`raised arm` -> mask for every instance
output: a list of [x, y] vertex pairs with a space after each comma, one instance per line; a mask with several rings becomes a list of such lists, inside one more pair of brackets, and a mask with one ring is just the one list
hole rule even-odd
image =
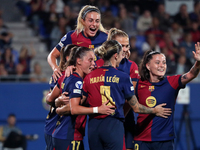
[[56, 60], [59, 56], [60, 58], [60, 52], [55, 46], [54, 48], [49, 54], [47, 58], [47, 60], [52, 69], [54, 73], [53, 74], [53, 79], [56, 81], [61, 75], [62, 77], [62, 74], [56, 62]]
[[192, 68], [191, 68], [189, 72], [188, 72], [183, 75], [182, 76], [181, 80], [182, 84], [186, 85], [184, 84], [186, 84], [195, 78], [196, 78], [199, 73], [200, 69], [200, 42], [197, 42], [197, 44], [195, 44], [195, 51], [193, 51], [193, 55], [196, 61]]
[[167, 105], [166, 104], [162, 104], [158, 105], [154, 108], [150, 108], [140, 104], [137, 99], [135, 95], [133, 95], [128, 101], [129, 105], [130, 105], [134, 112], [138, 113], [151, 114], [156, 114], [154, 115], [159, 116], [164, 118], [168, 118], [169, 114], [170, 116], [171, 114], [172, 113], [170, 108], [164, 108], [163, 106]]

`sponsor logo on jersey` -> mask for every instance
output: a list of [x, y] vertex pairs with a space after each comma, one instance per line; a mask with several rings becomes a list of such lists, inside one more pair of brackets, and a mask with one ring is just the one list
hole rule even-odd
[[155, 97], [151, 96], [149, 96], [146, 100], [146, 105], [149, 107], [154, 107], [155, 106], [157, 102]]
[[67, 36], [66, 35], [62, 37], [61, 41], [65, 41]]
[[134, 91], [134, 87], [132, 85], [131, 87], [131, 91]]
[[91, 49], [94, 49], [94, 45], [89, 45], [90, 50]]
[[77, 45], [79, 45], [84, 42], [77, 42]]
[[155, 88], [154, 86], [149, 86], [149, 91], [152, 92], [156, 89]]
[[139, 73], [138, 70], [135, 70], [135, 73], [138, 74]]
[[82, 81], [77, 81], [75, 84], [76, 88], [81, 89], [82, 89], [83, 84]]
[[74, 88], [73, 93], [81, 94], [81, 90], [79, 89], [75, 89]]
[[141, 88], [144, 88], [146, 86], [141, 85]]
[[63, 47], [64, 44], [61, 42], [60, 41], [58, 45], [61, 47]]

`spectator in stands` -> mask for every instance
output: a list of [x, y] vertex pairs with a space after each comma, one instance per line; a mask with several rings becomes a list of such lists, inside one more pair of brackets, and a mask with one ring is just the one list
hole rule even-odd
[[184, 36], [184, 40], [180, 43], [180, 47], [184, 47], [186, 52], [186, 58], [190, 60], [192, 64], [193, 62], [192, 52], [195, 48], [194, 42], [192, 41], [192, 37], [191, 33], [185, 33]]
[[54, 26], [50, 34], [50, 41], [51, 45], [50, 43], [50, 48], [47, 49], [53, 49], [54, 46], [58, 43], [59, 43], [59, 42], [61, 38], [62, 37], [66, 34], [65, 33], [69, 32], [71, 29], [67, 24], [68, 20], [64, 17], [60, 17], [58, 23], [58, 25]]
[[40, 0], [31, 0], [30, 4], [31, 10], [31, 12], [27, 19], [27, 20], [29, 24], [33, 29], [34, 31], [34, 35], [39, 35], [41, 22], [40, 22], [41, 20], [40, 19], [43, 14], [45, 10], [45, 7], [46, 1]]
[[128, 14], [126, 7], [121, 7], [119, 11], [119, 20], [123, 31], [126, 32], [129, 36], [133, 35], [132, 36], [136, 34], [135, 32], [134, 25], [134, 21]]
[[153, 16], [158, 18], [158, 19], [160, 23], [160, 25], [159, 25], [162, 30], [167, 31], [169, 26], [170, 26], [170, 19], [171, 21], [170, 17], [171, 18], [169, 14], [165, 11], [165, 5], [162, 3], [161, 2], [158, 6], [157, 10], [156, 11]]
[[155, 51], [160, 52], [160, 48], [158, 44], [154, 34], [152, 33], [148, 34], [147, 33], [146, 43], [145, 41], [142, 45], [142, 50], [144, 54], [146, 52], [144, 51], [151, 50]]
[[154, 34], [155, 36], [156, 41], [158, 42], [162, 39], [164, 32], [161, 30], [160, 25], [159, 19], [157, 17], [153, 17], [152, 23], [152, 27], [149, 28], [145, 33], [146, 37], [148, 34]]
[[152, 28], [152, 19], [151, 12], [149, 10], [145, 10], [143, 14], [138, 18], [137, 25], [137, 30], [141, 31], [139, 32], [144, 32], [150, 28], [151, 26]]
[[2, 55], [1, 62], [2, 63], [4, 64], [5, 68], [9, 74], [11, 74], [15, 71], [15, 67], [16, 65], [14, 61], [14, 55], [12, 53], [12, 49], [10, 47], [6, 47], [6, 48]]
[[50, 5], [49, 11], [44, 13], [43, 14], [41, 17], [42, 24], [42, 28], [44, 28], [44, 31], [41, 33], [39, 34], [41, 34], [43, 38], [48, 38], [53, 28], [57, 23], [59, 19], [59, 15], [56, 11], [56, 3], [54, 2], [53, 1]]
[[5, 25], [1, 16], [0, 17], [0, 49], [5, 47], [6, 46], [10, 46], [11, 44], [12, 39], [13, 35], [9, 30], [9, 28]]
[[24, 66], [22, 64], [18, 63], [16, 66], [14, 74], [15, 76], [12, 78], [10, 79], [13, 81], [29, 81], [29, 75], [25, 75], [23, 74], [24, 72]]
[[19, 58], [19, 63], [22, 64], [24, 69], [23, 70], [23, 74], [28, 74], [30, 73], [30, 69], [31, 59], [33, 59], [35, 57], [36, 53], [36, 52], [33, 46], [33, 43], [31, 43], [29, 47], [30, 49], [30, 53], [28, 47], [24, 45], [25, 46], [22, 46], [20, 51]]
[[163, 36], [163, 41], [162, 39], [159, 43], [160, 48], [162, 49], [163, 48], [167, 48], [168, 54], [168, 56], [169, 54], [172, 59], [173, 57], [175, 62], [175, 59], [176, 55], [179, 55], [178, 49], [173, 42], [170, 36], [169, 32], [165, 32]]
[[8, 73], [6, 69], [5, 68], [4, 64], [2, 63], [0, 63], [0, 76], [4, 76], [4, 77], [8, 75]]
[[104, 25], [105, 29], [110, 30], [108, 29], [112, 28], [113, 23], [115, 20], [115, 18], [112, 14], [112, 13], [111, 9], [108, 8], [102, 15], [102, 24]]
[[30, 81], [33, 82], [47, 82], [46, 76], [42, 71], [41, 65], [37, 62], [34, 64], [34, 69], [30, 76]]
[[186, 59], [185, 55], [180, 55], [178, 59], [178, 61], [176, 67], [176, 74], [183, 74], [187, 72], [187, 70], [188, 72], [190, 68], [186, 63]]
[[170, 26], [169, 31], [170, 37], [175, 45], [175, 46], [179, 46], [180, 41], [181, 41], [183, 36], [183, 32], [182, 27], [178, 24], [179, 23], [175, 21], [171, 23], [171, 28]]
[[7, 120], [7, 125], [5, 125], [0, 127], [0, 141], [3, 142], [3, 147], [6, 148], [19, 148], [19, 147], [23, 148], [23, 150], [27, 149], [26, 148], [26, 138], [23, 134], [22, 136], [22, 132], [16, 125], [16, 118], [15, 114], [9, 114]]
[[179, 11], [173, 18], [173, 20], [179, 23], [182, 27], [184, 31], [188, 31], [190, 23], [189, 15], [187, 9], [187, 5], [186, 4], [182, 4], [179, 9]]
[[194, 21], [200, 23], [200, 2], [199, 1], [195, 1], [194, 3], [193, 12], [192, 11], [189, 15], [190, 21]]
[[191, 26], [190, 32], [192, 37], [192, 41], [195, 43], [199, 41], [200, 41], [200, 34], [199, 25], [197, 21], [192, 21]]

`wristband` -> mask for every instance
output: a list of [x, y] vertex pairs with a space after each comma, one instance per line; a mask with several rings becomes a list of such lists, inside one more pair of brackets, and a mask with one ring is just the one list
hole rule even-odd
[[98, 107], [93, 107], [93, 113], [98, 113]]

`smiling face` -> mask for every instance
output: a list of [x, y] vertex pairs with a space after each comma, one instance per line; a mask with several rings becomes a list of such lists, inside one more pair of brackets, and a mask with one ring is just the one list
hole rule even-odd
[[96, 12], [91, 12], [87, 13], [87, 14], [84, 20], [82, 18], [82, 22], [84, 26], [84, 33], [86, 37], [94, 37], [99, 29], [100, 23], [100, 14]]
[[152, 59], [146, 64], [146, 67], [149, 71], [150, 77], [150, 81], [153, 82], [158, 82], [160, 81], [160, 77], [161, 78], [165, 75], [167, 66], [166, 65], [166, 57], [162, 54], [154, 54], [156, 55], [152, 55]]
[[130, 55], [130, 53], [129, 48], [130, 50], [129, 38], [128, 37], [118, 36], [114, 39], [117, 41], [122, 45], [122, 50], [124, 54], [123, 53], [123, 58], [127, 57], [126, 58], [128, 59]]
[[88, 74], [93, 70], [95, 65], [94, 60], [95, 60], [95, 56], [93, 51], [89, 51], [85, 53], [87, 54], [81, 58], [83, 59], [80, 59], [80, 63], [79, 61], [80, 67], [81, 69], [84, 74]]

